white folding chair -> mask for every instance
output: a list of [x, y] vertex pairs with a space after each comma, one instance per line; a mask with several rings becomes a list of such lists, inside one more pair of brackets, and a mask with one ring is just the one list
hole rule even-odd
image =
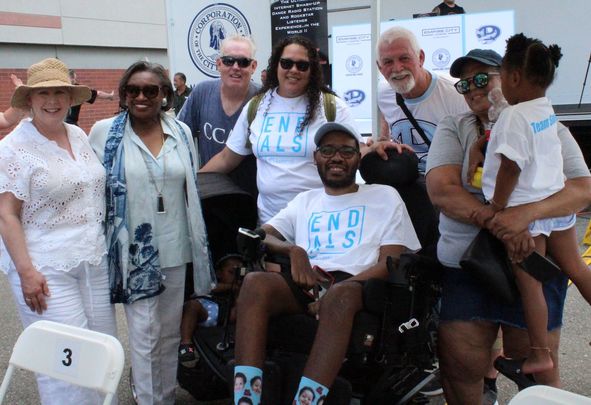
[[540, 385], [536, 385], [527, 388], [519, 392], [509, 403], [509, 405], [591, 405], [591, 398], [585, 397], [581, 395], [548, 386]]
[[124, 367], [124, 351], [119, 341], [115, 338], [106, 334], [81, 328], [44, 320], [33, 323], [22, 332], [15, 345], [9, 362], [9, 366], [0, 387], [0, 404], [2, 403], [15, 368], [23, 369], [46, 375], [72, 384], [97, 390], [106, 394], [104, 404], [110, 404], [115, 393]]

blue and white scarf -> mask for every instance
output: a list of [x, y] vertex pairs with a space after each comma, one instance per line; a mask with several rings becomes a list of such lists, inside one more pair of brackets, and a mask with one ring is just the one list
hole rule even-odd
[[[131, 303], [137, 300], [158, 295], [164, 290], [158, 250], [153, 244], [153, 213], [143, 210], [132, 210], [128, 213], [128, 189], [125, 176], [125, 159], [133, 155], [130, 145], [124, 138], [125, 128], [129, 122], [126, 110], [115, 118], [109, 130], [104, 149], [104, 166], [107, 174], [106, 199], [106, 230], [111, 298], [112, 303]], [[163, 128], [168, 128], [172, 136], [177, 140], [179, 147], [179, 154], [186, 171], [187, 215], [192, 249], [195, 292], [200, 295], [208, 294], [215, 284], [215, 276], [212, 268], [207, 245], [207, 237], [201, 210], [201, 206], [197, 190], [196, 172], [192, 146], [184, 130], [176, 120], [162, 113], [161, 119]], [[126, 153], [125, 148], [126, 144], [130, 150]]]

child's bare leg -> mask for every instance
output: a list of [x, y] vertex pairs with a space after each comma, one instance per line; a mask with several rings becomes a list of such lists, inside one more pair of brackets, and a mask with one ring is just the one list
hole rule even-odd
[[551, 233], [548, 239], [548, 251], [554, 259], [563, 272], [571, 279], [587, 302], [591, 305], [591, 271], [584, 262], [579, 253], [575, 227], [562, 231], [555, 231]]
[[181, 344], [187, 344], [192, 343], [192, 337], [197, 327], [198, 323], [207, 320], [207, 312], [201, 303], [195, 299], [190, 299], [184, 304], [181, 325]]
[[[524, 271], [517, 265], [513, 265], [517, 284], [519, 289], [523, 304], [524, 314], [530, 341], [530, 349], [528, 357], [522, 366], [522, 371], [527, 374], [540, 372], [552, 369], [553, 364], [548, 346], [547, 330], [548, 320], [548, 310], [541, 283], [533, 277]], [[534, 238], [536, 246], [536, 251], [541, 254], [545, 254], [545, 236], [539, 236]]]

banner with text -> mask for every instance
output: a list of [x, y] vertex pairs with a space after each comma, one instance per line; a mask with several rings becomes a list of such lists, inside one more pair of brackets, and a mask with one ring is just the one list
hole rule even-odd
[[271, 3], [272, 42], [275, 44], [286, 37], [297, 35], [303, 36], [311, 40], [319, 49], [324, 55], [328, 55], [327, 9], [327, 0], [282, 0]]
[[[470, 50], [474, 48], [492, 49], [503, 55], [506, 39], [514, 34], [514, 12], [510, 10], [487, 13], [467, 14], [382, 22], [380, 29], [383, 31], [393, 26], [402, 26], [413, 32], [425, 54], [425, 68], [438, 74], [448, 75], [451, 64], [455, 59], [466, 54]], [[361, 24], [359, 25], [335, 26], [332, 31], [333, 75], [333, 90], [348, 103], [362, 133], [371, 133], [371, 106], [375, 99], [371, 87], [371, 65], [376, 62], [371, 60], [371, 24]], [[384, 78], [378, 73], [380, 80]]]

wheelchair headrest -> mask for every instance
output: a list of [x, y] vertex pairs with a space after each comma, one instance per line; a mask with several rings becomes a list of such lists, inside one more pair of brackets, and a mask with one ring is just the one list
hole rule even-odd
[[359, 170], [362, 177], [368, 184], [381, 184], [388, 185], [395, 187], [406, 185], [413, 183], [419, 177], [418, 164], [418, 159], [415, 153], [407, 151], [400, 153], [393, 149], [387, 149], [388, 160], [384, 160], [375, 152], [371, 152], [365, 155], [361, 161]]

